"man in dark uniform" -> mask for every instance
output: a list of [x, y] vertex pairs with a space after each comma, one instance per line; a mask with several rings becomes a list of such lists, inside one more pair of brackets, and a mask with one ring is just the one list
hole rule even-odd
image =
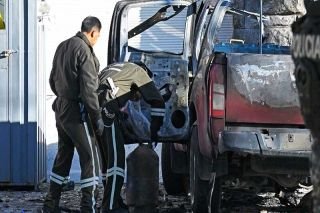
[[299, 93], [302, 114], [304, 118], [306, 126], [310, 129], [313, 136], [312, 152], [311, 163], [312, 161], [311, 176], [313, 187], [313, 212], [320, 212], [320, 1], [314, 0], [305, 0], [305, 4], [307, 12], [304, 16], [298, 19], [292, 26], [293, 35], [292, 54], [295, 64], [295, 73], [297, 86]]
[[89, 16], [83, 20], [80, 32], [60, 44], [57, 49], [53, 61], [53, 65], [50, 77], [50, 85], [52, 90], [57, 97], [53, 103], [52, 107], [55, 112], [56, 121], [56, 125], [58, 132], [58, 151], [54, 163], [50, 177], [50, 187], [44, 203], [44, 212], [59, 212], [59, 203], [62, 185], [67, 181], [75, 148], [76, 148], [79, 155], [81, 170], [81, 186], [82, 196], [80, 206], [81, 212], [95, 212], [96, 208], [97, 185], [99, 178], [99, 167], [94, 132], [92, 127], [95, 126], [97, 134], [102, 135], [103, 129], [103, 120], [102, 120], [97, 91], [98, 87], [98, 77], [99, 63], [93, 51], [92, 47], [96, 42], [100, 34], [101, 24], [98, 18]]
[[99, 73], [100, 87], [105, 91], [100, 94], [99, 98], [102, 109], [102, 115], [105, 126], [105, 131], [104, 131], [100, 146], [102, 162], [102, 177], [106, 182], [102, 204], [102, 212], [114, 213], [127, 212], [121, 204], [122, 200], [120, 194], [125, 175], [124, 169], [125, 163], [124, 137], [122, 129], [120, 125], [122, 115], [119, 110], [130, 100], [134, 99], [138, 92], [146, 102], [151, 105], [151, 117], [150, 130], [151, 136], [150, 140], [157, 141], [157, 133], [163, 123], [163, 119], [165, 112], [165, 104], [162, 97], [145, 69], [133, 63], [117, 63], [109, 66]]

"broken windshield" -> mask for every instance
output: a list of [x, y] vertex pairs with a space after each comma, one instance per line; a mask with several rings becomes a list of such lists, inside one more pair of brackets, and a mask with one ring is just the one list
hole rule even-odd
[[164, 52], [168, 52], [176, 54], [182, 54], [184, 47], [184, 40], [188, 6], [167, 6], [159, 7], [159, 5], [153, 5], [144, 5], [141, 7], [133, 7], [128, 10], [128, 41], [129, 51], [134, 49], [136, 51]]

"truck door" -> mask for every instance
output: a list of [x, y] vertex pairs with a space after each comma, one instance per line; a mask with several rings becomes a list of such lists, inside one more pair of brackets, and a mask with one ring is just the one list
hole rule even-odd
[[194, 26], [194, 20], [197, 10], [196, 3], [190, 0], [174, 0], [170, 1], [160, 0], [125, 0], [117, 3], [115, 7], [111, 23], [108, 48], [108, 64], [119, 62], [141, 62], [151, 71], [153, 80], [156, 86], [162, 93], [166, 103], [166, 109], [164, 123], [159, 132], [159, 140], [163, 142], [170, 141], [181, 141], [187, 139], [189, 132], [189, 108], [188, 103], [189, 81], [189, 74], [191, 71], [189, 61], [191, 57], [192, 38]]
[[7, 13], [8, 9], [8, 1], [4, 0], [0, 0], [0, 147], [1, 153], [0, 158], [0, 162], [7, 162], [4, 166], [0, 168], [0, 182], [8, 182], [10, 179], [10, 136], [9, 131], [10, 133], [9, 116], [8, 102], [9, 94], [9, 76], [10, 72], [8, 69], [9, 60], [10, 60], [8, 52], [6, 52], [8, 49], [8, 26], [9, 26]]

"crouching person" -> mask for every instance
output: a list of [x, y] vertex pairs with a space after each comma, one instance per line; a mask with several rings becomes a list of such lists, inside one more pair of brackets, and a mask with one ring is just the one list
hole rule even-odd
[[101, 92], [99, 96], [100, 105], [102, 108], [102, 116], [105, 127], [102, 138], [99, 143], [102, 158], [101, 167], [102, 177], [104, 185], [104, 193], [102, 203], [102, 212], [109, 213], [113, 213], [128, 212], [122, 204], [122, 199], [120, 195], [125, 175], [125, 151], [124, 147], [125, 141], [121, 125], [120, 125], [122, 113], [120, 111], [128, 101], [136, 98], [137, 94], [141, 94], [142, 98], [151, 106], [151, 115], [150, 132], [152, 141], [157, 141], [157, 133], [163, 123], [163, 119], [165, 112], [165, 104], [161, 95], [151, 79], [148, 75], [147, 71], [137, 64], [126, 62], [128, 63], [121, 63], [113, 64], [101, 71], [99, 75]]

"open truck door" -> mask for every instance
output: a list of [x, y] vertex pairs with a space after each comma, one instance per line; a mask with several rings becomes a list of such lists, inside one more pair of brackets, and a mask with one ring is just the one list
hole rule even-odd
[[189, 60], [191, 57], [191, 39], [196, 10], [196, 4], [188, 0], [179, 1], [147, 0], [141, 0], [129, 1], [125, 0], [117, 3], [115, 7], [110, 28], [108, 52], [108, 64], [119, 62], [133, 62], [143, 64], [151, 71], [153, 80], [165, 99], [166, 105], [166, 112], [163, 125], [158, 133], [160, 142], [173, 142], [186, 140], [189, 134], [189, 109], [188, 105], [189, 75], [191, 72]]

